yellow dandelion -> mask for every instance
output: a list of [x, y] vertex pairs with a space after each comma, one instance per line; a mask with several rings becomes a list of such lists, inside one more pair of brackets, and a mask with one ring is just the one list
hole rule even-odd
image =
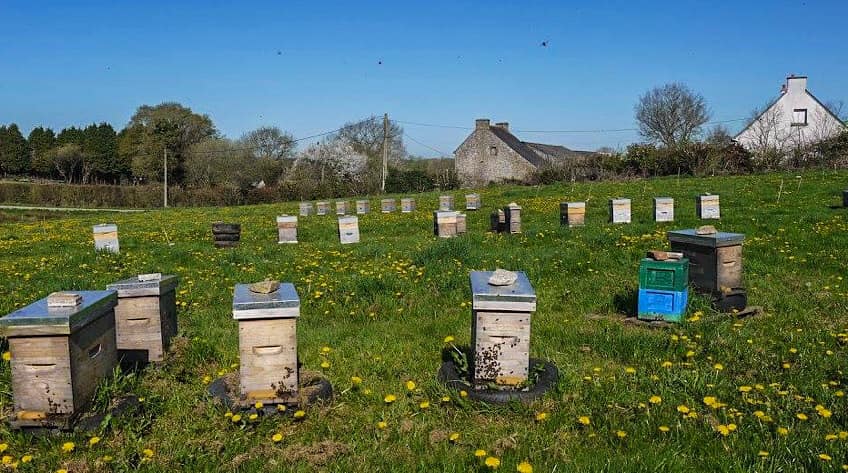
[[423, 410], [429, 409], [430, 405], [429, 401], [423, 401], [419, 403], [419, 408]]
[[535, 419], [537, 422], [541, 422], [545, 421], [548, 417], [548, 413], [544, 412], [540, 412], [535, 415]]
[[241, 421], [242, 417], [240, 414], [234, 414], [233, 416], [232, 414], [231, 421], [234, 423]]
[[777, 433], [782, 436], [787, 436], [789, 433], [789, 429], [784, 427], [778, 427], [777, 429]]
[[683, 414], [687, 414], [691, 411], [690, 410], [687, 406], [683, 405], [678, 405], [676, 409], [677, 409], [677, 411]]
[[320, 366], [322, 369], [326, 369], [330, 367], [331, 366], [330, 362], [327, 361], [323, 361], [320, 365]]
[[278, 404], [276, 407], [277, 411], [280, 412], [285, 412], [287, 408], [284, 404]]
[[384, 397], [384, 401], [386, 404], [390, 404], [396, 401], [396, 396], [392, 394], [389, 394]]
[[802, 413], [798, 413], [797, 415], [796, 413], [796, 418], [797, 418], [802, 421], [806, 421], [808, 418], [808, 416], [806, 414]]
[[416, 386], [416, 384], [414, 381], [410, 380], [408, 380], [405, 384], [406, 388], [408, 391], [412, 391], [415, 390]]
[[89, 446], [93, 446], [100, 442], [101, 438], [98, 436], [94, 436], [90, 438], [88, 442], [89, 444]]
[[669, 427], [665, 425], [662, 425], [658, 427], [658, 429], [659, 431], [665, 433], [670, 431], [670, 429]]
[[522, 473], [533, 473], [533, 468], [532, 466], [529, 462], [525, 461], [517, 465], [516, 470], [517, 472]]
[[480, 458], [485, 457], [487, 453], [485, 450], [481, 449], [476, 449], [474, 453], [474, 456], [478, 458]]
[[7, 443], [0, 443], [0, 453], [5, 452], [9, 447]]
[[627, 435], [627, 433], [626, 432], [621, 430], [617, 430], [615, 434], [618, 438], [622, 439], [626, 437]]
[[72, 442], [65, 442], [62, 446], [62, 451], [66, 453], [69, 453], [75, 450], [75, 444]]
[[331, 352], [331, 348], [327, 346], [325, 346], [321, 348], [321, 353], [323, 354], [327, 354]]
[[153, 450], [149, 448], [145, 448], [142, 452], [145, 458], [151, 458], [154, 456], [154, 452]]
[[761, 450], [758, 452], [758, 456], [764, 458], [769, 456], [769, 452], [767, 451]]
[[444, 343], [446, 344], [451, 343], [454, 341], [454, 337], [449, 335], [444, 338]]
[[298, 410], [293, 414], [294, 419], [299, 420], [305, 418], [306, 412], [302, 410]]
[[625, 369], [625, 373], [630, 374], [634, 374], [636, 373], [636, 369], [632, 367], [626, 367]]
[[249, 420], [253, 421], [257, 419], [258, 418], [258, 414], [254, 413], [251, 413], [248, 418]]
[[673, 363], [670, 361], [665, 361], [660, 365], [664, 368], [669, 368], [673, 366]]
[[352, 376], [350, 379], [353, 386], [359, 386], [362, 382], [363, 381], [361, 377], [357, 376]]
[[451, 400], [452, 399], [448, 396], [444, 396], [441, 398], [441, 402], [446, 403], [450, 402]]
[[825, 418], [829, 418], [832, 416], [832, 412], [829, 410], [824, 408], [817, 411], [820, 416]]
[[485, 459], [484, 463], [488, 468], [493, 469], [497, 469], [500, 465], [501, 464], [500, 460], [496, 457], [495, 457], [490, 456]]
[[739, 387], [739, 391], [743, 393], [747, 393], [751, 391], [753, 387], [745, 385]]
[[717, 400], [714, 396], [707, 396], [703, 398], [703, 403], [708, 406], [712, 406], [716, 404]]
[[452, 432], [449, 437], [449, 441], [452, 443], [456, 443], [460, 438], [460, 433], [456, 432]]
[[581, 425], [587, 426], [591, 424], [591, 420], [589, 416], [581, 416], [579, 417], [578, 418], [578, 423], [583, 424]]
[[21, 463], [28, 463], [32, 461], [33, 457], [31, 454], [26, 454], [21, 457]]
[[379, 421], [377, 424], [377, 428], [381, 430], [382, 430], [386, 429], [388, 425], [387, 422], [383, 421]]
[[2, 357], [3, 361], [7, 361], [7, 362], [11, 360], [11, 353], [8, 351], [4, 351], [2, 355]]
[[257, 401], [254, 405], [255, 408], [258, 409], [262, 409], [264, 406], [263, 402]]
[[662, 402], [662, 398], [660, 396], [654, 395], [649, 398], [649, 402], [652, 404], [659, 404]]
[[723, 366], [721, 363], [717, 363], [713, 366], [715, 370], [719, 371], [723, 370], [724, 367]]
[[730, 434], [730, 431], [727, 426], [723, 425], [724, 424], [720, 424], [715, 427], [715, 430], [723, 436], [726, 436]]
[[467, 398], [468, 394], [467, 391], [463, 390], [462, 389], [459, 393], [460, 397], [463, 398]]
[[831, 461], [832, 459], [832, 457], [827, 454], [823, 453], [819, 453], [821, 454], [818, 454], [818, 458], [822, 460], [823, 461]]
[[274, 433], [271, 438], [272, 442], [277, 443], [283, 440], [283, 435], [280, 433]]

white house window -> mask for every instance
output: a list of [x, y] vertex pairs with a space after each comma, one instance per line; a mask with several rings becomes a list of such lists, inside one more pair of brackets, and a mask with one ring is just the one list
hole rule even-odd
[[490, 156], [497, 156], [498, 152], [498, 148], [496, 146], [492, 146], [489, 148], [489, 152]]
[[808, 124], [807, 117], [807, 109], [794, 109], [793, 112], [791, 126], [805, 126]]

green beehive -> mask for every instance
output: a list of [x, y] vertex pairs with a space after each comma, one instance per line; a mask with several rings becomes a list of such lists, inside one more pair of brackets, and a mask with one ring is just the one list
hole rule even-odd
[[639, 285], [640, 289], [653, 289], [669, 291], [682, 291], [687, 289], [688, 285], [689, 259], [685, 258], [678, 260], [671, 260], [659, 261], [649, 258], [645, 258], [641, 260], [639, 275]]

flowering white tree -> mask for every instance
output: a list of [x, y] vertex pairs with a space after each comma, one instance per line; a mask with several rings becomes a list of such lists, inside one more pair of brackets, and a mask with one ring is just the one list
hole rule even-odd
[[328, 177], [346, 181], [354, 185], [363, 184], [366, 178], [367, 162], [367, 157], [363, 154], [356, 152], [349, 140], [339, 137], [335, 137], [328, 140], [310, 145], [307, 149], [298, 154], [294, 164], [295, 170], [309, 163], [316, 164], [320, 169], [320, 178], [322, 182]]

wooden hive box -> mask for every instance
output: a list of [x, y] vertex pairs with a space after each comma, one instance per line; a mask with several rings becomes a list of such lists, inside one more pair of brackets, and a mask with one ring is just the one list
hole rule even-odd
[[560, 221], [561, 225], [566, 225], [570, 227], [581, 226], [585, 225], [585, 219], [586, 207], [585, 202], [562, 202], [560, 205]]
[[337, 201], [336, 204], [336, 215], [342, 216], [347, 214], [349, 210], [349, 202], [345, 201]]
[[610, 213], [610, 219], [611, 223], [631, 223], [631, 199], [621, 198], [619, 199], [612, 199], [609, 201]]
[[469, 194], [465, 196], [466, 200], [466, 210], [479, 210], [482, 208], [481, 199], [479, 194], [473, 193], [474, 194]]
[[476, 388], [481, 388], [493, 382], [500, 385], [515, 386], [528, 381], [530, 358], [529, 360], [531, 315], [536, 309], [536, 294], [524, 272], [517, 272], [518, 278], [511, 286], [491, 286], [488, 281], [493, 272], [483, 271], [473, 271], [470, 277], [472, 293], [472, 340], [473, 348], [469, 365], [471, 369], [471, 381]]
[[113, 224], [98, 224], [93, 227], [93, 232], [95, 247], [95, 251], [105, 251], [115, 253], [119, 253], [120, 250], [117, 230], [117, 225]]
[[370, 204], [368, 200], [357, 200], [356, 203], [356, 213], [359, 215], [366, 214], [370, 212]]
[[457, 232], [457, 217], [458, 213], [454, 211], [434, 211], [434, 234], [441, 238], [448, 238], [456, 236]]
[[313, 206], [311, 202], [301, 202], [299, 205], [299, 215], [302, 216], [308, 216], [312, 214], [313, 212]]
[[[100, 381], [110, 375], [117, 363], [115, 324], [115, 307], [118, 300], [116, 291], [74, 291], [70, 293], [56, 293], [18, 310], [0, 319], [0, 329], [8, 340], [11, 357], [11, 380], [13, 403], [12, 427], [67, 427], [74, 416], [85, 408], [91, 400]], [[54, 294], [64, 294], [63, 298], [78, 296], [78, 303], [53, 306]]]
[[173, 275], [150, 274], [137, 276], [110, 284], [106, 289], [118, 291], [118, 303], [115, 309], [115, 319], [116, 341], [119, 357], [129, 362], [162, 362], [171, 340], [177, 334], [176, 291], [179, 279]]
[[502, 233], [506, 231], [506, 213], [501, 209], [499, 209], [490, 215], [490, 231], [494, 233]]
[[268, 404], [290, 403], [297, 400], [298, 387], [297, 340], [296, 323], [300, 310], [300, 301], [292, 283], [282, 283], [277, 290], [269, 294], [253, 293], [249, 284], [237, 284], [234, 291], [233, 306], [233, 316], [239, 324], [240, 387], [241, 401], [243, 405], [252, 405], [259, 401]]
[[298, 217], [294, 216], [283, 215], [277, 217], [276, 221], [278, 232], [278, 243], [282, 244], [285, 243], [298, 243], [297, 237]]
[[395, 212], [396, 208], [396, 199], [381, 199], [381, 213], [390, 213]]
[[416, 203], [414, 198], [401, 198], [401, 213], [410, 213], [415, 211], [416, 207]]
[[697, 196], [696, 201], [696, 206], [698, 218], [703, 219], [720, 219], [720, 210], [719, 195], [706, 194]]
[[653, 199], [654, 203], [654, 212], [655, 222], [674, 222], [674, 199], [669, 197], [657, 197]]
[[316, 203], [316, 214], [320, 216], [328, 215], [330, 207], [329, 202], [325, 201], [320, 201]]
[[452, 211], [454, 207], [454, 199], [452, 195], [443, 195], [439, 197], [439, 211]]
[[698, 235], [694, 229], [688, 229], [668, 232], [668, 237], [672, 251], [682, 252], [689, 261], [689, 279], [692, 284], [701, 291], [716, 294], [724, 288], [743, 288], [742, 244], [744, 240], [744, 234], [720, 232], [709, 235]]
[[522, 209], [519, 205], [513, 202], [507, 205], [504, 209], [505, 216], [507, 228], [508, 232], [514, 234], [521, 233], [521, 218], [520, 214]]
[[467, 225], [466, 214], [461, 213], [457, 213], [456, 220], [456, 235], [465, 234], [467, 231]]
[[344, 216], [338, 218], [338, 223], [340, 242], [342, 244], [358, 243], [360, 240], [360, 234], [358, 224], [358, 217], [354, 216]]

